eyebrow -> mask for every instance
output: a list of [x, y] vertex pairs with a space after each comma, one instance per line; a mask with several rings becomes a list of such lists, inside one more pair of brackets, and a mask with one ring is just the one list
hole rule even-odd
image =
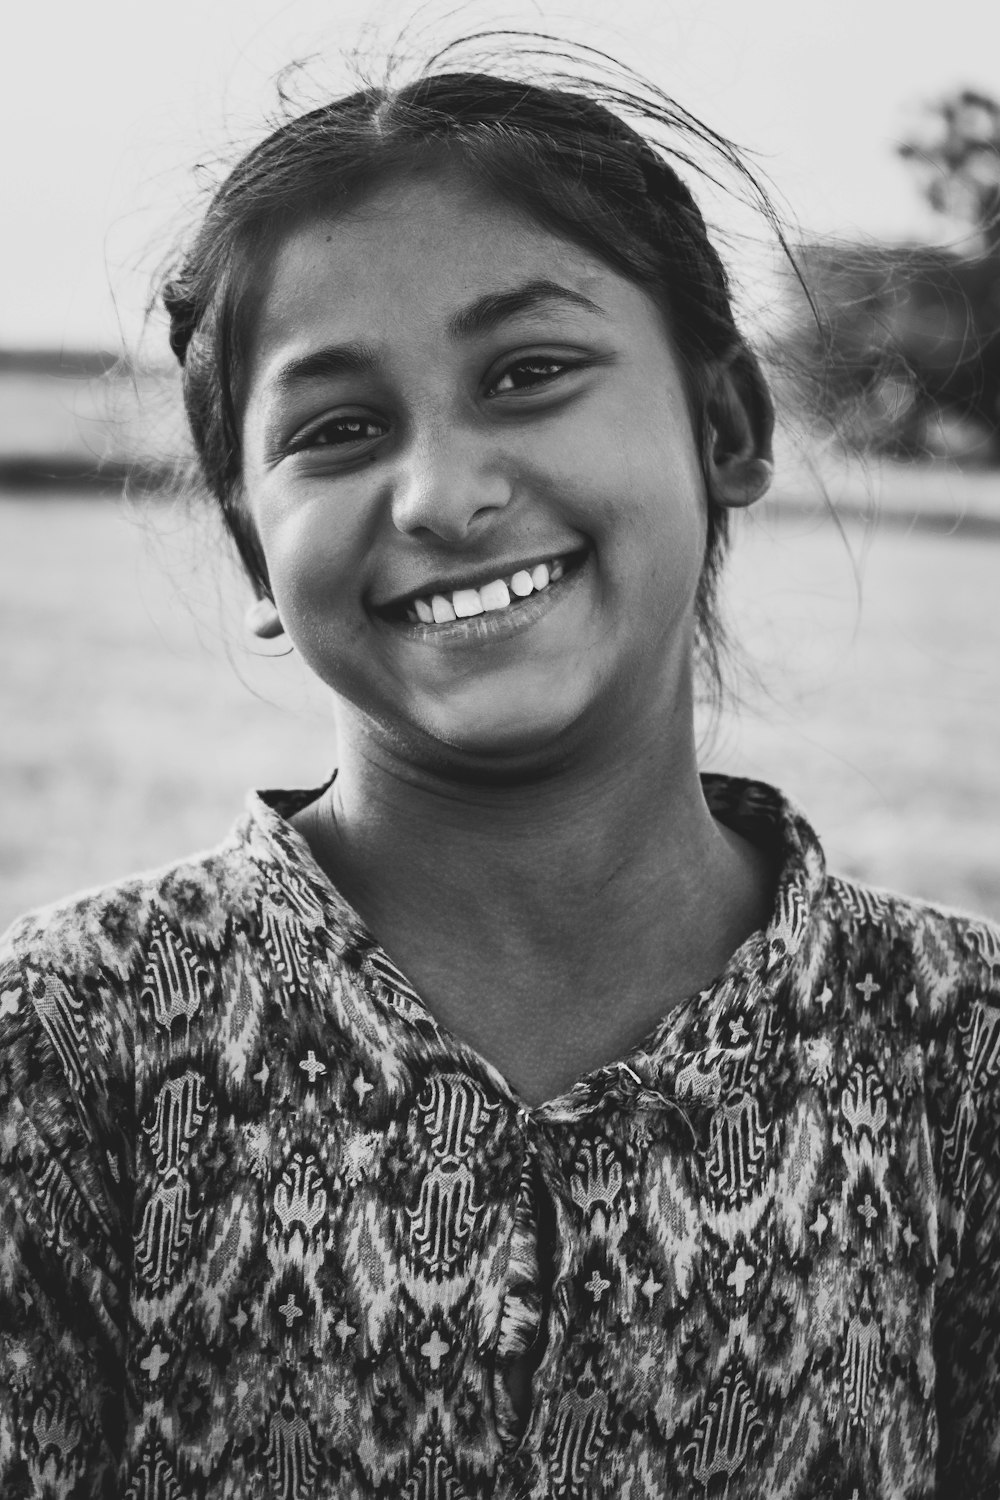
[[522, 312], [535, 310], [553, 303], [562, 303], [582, 308], [601, 317], [608, 316], [601, 307], [583, 294], [548, 279], [537, 279], [506, 291], [485, 294], [449, 319], [448, 331], [455, 338], [468, 338], [493, 331], [500, 323]]
[[[484, 294], [450, 318], [447, 327], [450, 337], [458, 339], [466, 339], [492, 332], [502, 323], [522, 313], [559, 303], [580, 308], [604, 318], [608, 315], [599, 305], [581, 293], [547, 279], [537, 279], [504, 291]], [[324, 347], [283, 364], [274, 375], [272, 383], [278, 393], [285, 394], [297, 385], [316, 379], [331, 379], [339, 376], [370, 373], [379, 363], [378, 351], [371, 345], [360, 341]]]
[[317, 379], [329, 379], [344, 375], [369, 373], [378, 364], [378, 355], [373, 346], [357, 342], [321, 348], [283, 364], [274, 374], [271, 383], [278, 394], [285, 395], [297, 385]]

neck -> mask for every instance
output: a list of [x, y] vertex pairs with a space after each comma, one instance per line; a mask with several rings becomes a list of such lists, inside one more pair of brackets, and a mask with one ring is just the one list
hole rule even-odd
[[300, 818], [300, 828], [346, 897], [380, 938], [398, 925], [402, 913], [432, 929], [446, 911], [449, 923], [490, 946], [490, 933], [502, 936], [503, 945], [561, 949], [559, 933], [581, 954], [613, 923], [641, 922], [650, 903], [679, 915], [697, 909], [705, 890], [732, 856], [733, 838], [715, 823], [705, 802], [698, 773], [691, 714], [687, 705], [664, 727], [631, 723], [615, 742], [547, 774], [522, 779], [463, 780], [399, 761], [350, 717], [340, 727], [338, 776], [329, 794]]
[[443, 1025], [475, 1045], [534, 1103], [623, 1051], [658, 1022], [670, 1005], [709, 984], [741, 942], [767, 919], [771, 881], [760, 854], [713, 820], [701, 790], [689, 710], [653, 733], [632, 719], [614, 747], [533, 778], [459, 779], [402, 764], [369, 736], [342, 725], [338, 776], [328, 792], [294, 819], [322, 866]]

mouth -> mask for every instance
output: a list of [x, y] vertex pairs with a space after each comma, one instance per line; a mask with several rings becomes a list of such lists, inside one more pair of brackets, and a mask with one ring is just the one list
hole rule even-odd
[[587, 558], [586, 548], [552, 556], [475, 585], [469, 583], [446, 589], [434, 590], [418, 595], [412, 594], [375, 609], [384, 620], [429, 628], [443, 627], [481, 615], [501, 615], [515, 612], [575, 573]]

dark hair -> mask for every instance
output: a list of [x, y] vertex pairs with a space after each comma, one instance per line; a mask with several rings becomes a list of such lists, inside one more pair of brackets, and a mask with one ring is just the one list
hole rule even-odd
[[[497, 192], [554, 232], [579, 245], [652, 294], [667, 314], [687, 380], [699, 446], [703, 445], [712, 398], [705, 378], [713, 361], [740, 359], [756, 400], [758, 426], [768, 439], [773, 419], [771, 403], [756, 361], [735, 323], [729, 279], [694, 198], [668, 156], [708, 175], [689, 153], [705, 147], [742, 177], [785, 245], [771, 203], [733, 145], [631, 74], [597, 80], [558, 75], [558, 87], [477, 71], [429, 71], [402, 87], [368, 86], [287, 121], [247, 154], [216, 190], [193, 241], [163, 287], [172, 350], [183, 368], [184, 401], [202, 476], [218, 503], [250, 579], [261, 594], [269, 592], [265, 561], [241, 500], [240, 417], [249, 328], [255, 307], [254, 272], [293, 225], [346, 206], [397, 173], [442, 157], [466, 165]], [[716, 586], [727, 543], [727, 511], [709, 501], [705, 555], [696, 601], [697, 651], [716, 691], [720, 684], [720, 626], [716, 609]], [[625, 120], [625, 113], [668, 131], [673, 140], [655, 144]]]

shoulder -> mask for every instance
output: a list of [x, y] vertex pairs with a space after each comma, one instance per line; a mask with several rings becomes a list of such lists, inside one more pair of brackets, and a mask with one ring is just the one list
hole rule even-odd
[[231, 837], [214, 849], [35, 910], [16, 920], [0, 939], [0, 1083], [25, 1085], [27, 1074], [58, 1076], [74, 1095], [83, 1096], [92, 1082], [115, 1083], [126, 1089], [134, 1051], [136, 1008], [156, 966], [205, 964], [208, 954], [220, 950], [240, 913], [252, 906], [266, 878], [254, 858], [245, 826], [238, 824]]
[[82, 992], [94, 987], [113, 990], [121, 977], [134, 975], [136, 963], [144, 961], [163, 928], [179, 928], [205, 943], [219, 938], [243, 910], [257, 902], [269, 878], [261, 860], [256, 858], [250, 820], [242, 818], [230, 836], [217, 847], [28, 912], [14, 922], [0, 938], [0, 974], [5, 984], [28, 984], [29, 996], [41, 992], [41, 975], [70, 984]]
[[148, 944], [160, 921], [176, 922], [207, 934], [225, 924], [226, 916], [260, 880], [260, 872], [253, 859], [251, 842], [245, 835], [242, 819], [230, 837], [217, 847], [98, 888], [90, 889], [34, 910], [17, 919], [0, 939], [0, 964], [30, 962], [82, 977], [102, 971], [112, 973], [128, 965], [134, 954]]
[[150, 1030], [165, 1031], [166, 1056], [174, 1010], [202, 1001], [233, 944], [233, 930], [254, 907], [256, 893], [267, 883], [264, 862], [253, 857], [251, 835], [243, 819], [229, 838], [215, 849], [33, 911], [18, 919], [0, 939], [0, 1176], [18, 1200], [18, 1214], [29, 1215], [51, 1196], [42, 1186], [55, 1176], [107, 1228], [123, 1218], [122, 1194], [131, 1180], [141, 1101], [141, 1075], [149, 1063]]
[[817, 909], [815, 926], [821, 946], [834, 952], [842, 968], [855, 970], [867, 963], [876, 982], [885, 981], [894, 994], [905, 984], [904, 1001], [928, 1023], [953, 1017], [973, 1003], [1000, 1005], [1000, 926], [984, 917], [829, 874]]
[[[189, 1028], [195, 1014], [217, 1026], [222, 1002], [240, 974], [260, 971], [254, 994], [270, 992], [271, 980], [295, 966], [315, 935], [336, 927], [342, 911], [325, 898], [322, 879], [284, 817], [258, 795], [250, 794], [247, 808], [226, 839], [211, 849], [27, 913], [0, 936], [0, 1083], [32, 1064], [37, 1074], [40, 1053], [54, 1054], [53, 1068], [74, 1095], [99, 1089], [110, 1080], [122, 1080], [155, 1041], [169, 1043], [176, 1022]], [[273, 793], [273, 800], [307, 795]]]
[[844, 1056], [879, 1059], [887, 1074], [898, 1073], [919, 1089], [928, 1109], [932, 1129], [951, 1130], [958, 1111], [970, 1125], [974, 1114], [978, 1122], [977, 1149], [985, 1149], [987, 1136], [1000, 1131], [1000, 927], [984, 917], [830, 875], [814, 914], [805, 1001], [815, 1025], [833, 1030]]

